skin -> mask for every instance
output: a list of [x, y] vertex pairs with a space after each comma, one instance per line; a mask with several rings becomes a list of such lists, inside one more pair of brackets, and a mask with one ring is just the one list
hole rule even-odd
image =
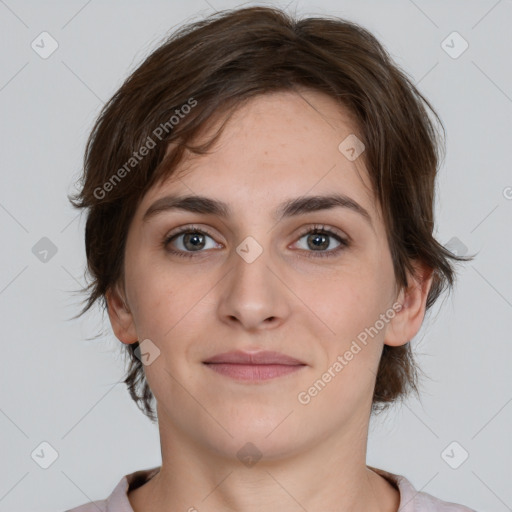
[[[372, 397], [378, 365], [384, 344], [397, 347], [412, 339], [421, 326], [432, 275], [419, 264], [408, 289], [398, 291], [380, 208], [374, 199], [362, 157], [350, 162], [337, 148], [342, 139], [357, 132], [353, 118], [331, 98], [317, 91], [265, 93], [237, 110], [209, 155], [189, 157], [180, 164], [179, 173], [150, 189], [138, 207], [128, 233], [125, 258], [125, 282], [107, 292], [109, 318], [117, 338], [125, 344], [150, 339], [161, 353], [144, 371], [156, 399], [162, 452], [162, 469], [153, 479], [127, 495], [135, 512], [167, 512], [181, 510], [256, 512], [261, 510], [302, 511], [398, 511], [399, 493], [388, 481], [366, 466], [366, 449]], [[234, 350], [276, 350], [306, 363], [299, 372], [258, 383], [238, 383], [211, 370], [202, 362], [214, 354]], [[306, 195], [335, 193], [349, 195], [370, 213], [373, 227], [353, 210], [338, 207], [275, 221], [271, 216], [281, 202]], [[142, 215], [154, 201], [171, 193], [202, 195], [228, 203], [234, 213], [227, 218], [175, 210], [163, 212], [143, 223]], [[298, 401], [298, 392], [306, 391], [348, 349], [359, 333], [371, 326], [398, 301], [403, 307], [306, 406]], [[316, 249], [303, 232], [315, 224], [324, 225], [350, 241], [350, 245], [331, 257], [317, 256], [340, 246], [332, 235], [327, 249]], [[162, 241], [179, 227], [189, 224], [209, 230], [200, 253], [184, 243], [183, 234], [164, 248]], [[252, 236], [264, 251], [249, 264], [235, 250], [247, 236]], [[245, 466], [236, 454], [249, 441], [264, 455], [254, 466]], [[170, 254], [168, 248], [192, 253], [191, 259]]]

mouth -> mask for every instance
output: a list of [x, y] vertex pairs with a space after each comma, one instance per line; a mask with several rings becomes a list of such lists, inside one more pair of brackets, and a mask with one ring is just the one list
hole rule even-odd
[[233, 351], [217, 355], [203, 362], [208, 367], [219, 374], [241, 381], [262, 381], [284, 376], [298, 371], [308, 365], [303, 362], [281, 353], [268, 351], [254, 352]]

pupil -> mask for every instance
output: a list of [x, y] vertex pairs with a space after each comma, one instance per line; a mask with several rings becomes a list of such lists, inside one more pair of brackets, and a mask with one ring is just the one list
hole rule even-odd
[[[313, 247], [316, 248], [323, 248], [323, 249], [327, 248], [328, 244], [328, 241], [326, 242], [327, 237], [325, 235], [319, 234], [313, 234], [315, 235], [310, 235], [313, 237], [314, 243]], [[321, 240], [319, 245], [316, 244], [316, 242], [322, 239], [325, 241], [321, 242]]]
[[187, 247], [187, 243], [190, 242], [192, 243], [192, 249], [202, 248], [204, 244], [204, 240], [202, 241], [199, 239], [203, 236], [202, 235], [198, 233], [195, 233], [191, 234], [186, 234], [184, 240], [184, 244], [189, 250], [190, 248], [191, 247]]

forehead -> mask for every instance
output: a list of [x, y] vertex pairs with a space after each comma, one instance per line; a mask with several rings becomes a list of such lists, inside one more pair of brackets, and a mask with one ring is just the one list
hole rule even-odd
[[[174, 173], [150, 189], [142, 202], [141, 209], [168, 192], [176, 193], [206, 195], [240, 206], [263, 206], [281, 202], [284, 196], [288, 197], [337, 192], [348, 195], [374, 213], [375, 204], [367, 171], [362, 156], [351, 161], [340, 149], [340, 144], [360, 135], [357, 122], [349, 111], [330, 97], [320, 92], [303, 89], [298, 92], [284, 91], [263, 94], [250, 99], [236, 109], [225, 125], [221, 136], [205, 155], [197, 155], [186, 151], [184, 156]], [[221, 113], [210, 120], [194, 143], [201, 143], [213, 136], [225, 118]]]

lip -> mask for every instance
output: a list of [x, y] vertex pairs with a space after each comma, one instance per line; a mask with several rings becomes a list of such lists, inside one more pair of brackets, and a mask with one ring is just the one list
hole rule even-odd
[[215, 372], [239, 381], [262, 381], [272, 379], [293, 373], [307, 365], [301, 361], [281, 353], [269, 351], [252, 352], [236, 351], [232, 351], [216, 355], [203, 362], [203, 363]]
[[278, 352], [270, 351], [249, 352], [237, 350], [218, 354], [204, 361], [204, 363], [222, 363], [248, 365], [304, 365], [305, 363], [299, 360]]

